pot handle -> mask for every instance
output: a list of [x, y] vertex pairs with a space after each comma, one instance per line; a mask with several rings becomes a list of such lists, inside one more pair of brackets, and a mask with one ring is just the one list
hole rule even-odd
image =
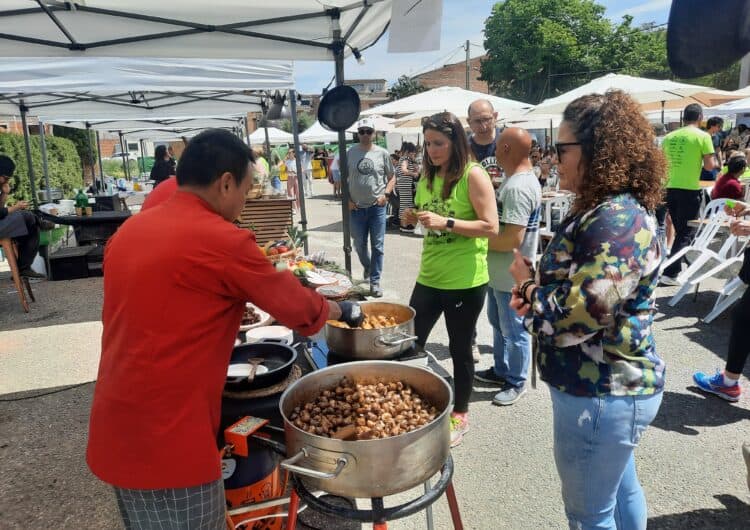
[[317, 479], [331, 479], [337, 477], [348, 463], [348, 459], [344, 456], [338, 457], [336, 469], [332, 472], [322, 472], [296, 465], [295, 464], [302, 459], [308, 456], [307, 448], [303, 447], [298, 453], [280, 463], [281, 467], [289, 471], [302, 475]]
[[410, 341], [416, 340], [418, 337], [414, 335], [409, 335], [403, 332], [395, 332], [395, 333], [378, 337], [377, 342], [382, 345], [387, 346], [397, 346]]

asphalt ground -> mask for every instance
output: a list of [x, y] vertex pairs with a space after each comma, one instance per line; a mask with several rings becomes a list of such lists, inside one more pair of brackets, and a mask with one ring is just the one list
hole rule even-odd
[[[99, 352], [102, 287], [101, 278], [58, 282], [40, 282], [33, 285], [37, 299], [28, 315], [23, 314], [4, 265], [0, 262], [0, 528], [120, 529], [113, 491], [90, 474], [84, 461], [89, 411]], [[750, 504], [740, 444], [750, 440], [750, 408], [747, 393], [736, 405], [699, 393], [690, 378], [695, 370], [711, 371], [724, 365], [731, 316], [727, 312], [708, 326], [699, 320], [712, 308], [718, 283], [706, 283], [695, 298], [690, 294], [674, 309], [666, 305], [676, 288], [658, 288], [659, 311], [653, 328], [660, 353], [667, 362], [667, 383], [661, 410], [636, 451], [637, 468], [649, 505], [649, 529], [742, 529], [750, 526]], [[498, 407], [490, 404], [496, 388], [476, 385], [470, 409], [471, 428], [462, 445], [452, 451], [456, 467], [454, 482], [465, 527], [473, 529], [567, 528], [552, 453], [552, 417], [548, 390], [542, 382], [511, 407]], [[390, 230], [386, 236], [383, 284], [385, 299], [407, 303], [418, 269], [421, 246], [420, 238]], [[340, 205], [325, 182], [316, 182], [317, 196], [308, 202], [311, 251], [325, 250], [329, 258], [343, 264]], [[439, 320], [427, 346], [450, 370], [445, 325]], [[492, 365], [490, 327], [484, 314], [479, 318], [478, 337], [483, 354], [479, 369]], [[451, 528], [446, 500], [442, 497], [434, 505], [435, 529]], [[426, 528], [423, 513], [390, 523], [393, 529]], [[422, 494], [421, 487], [385, 500], [391, 506]], [[354, 278], [361, 278], [362, 268], [353, 255]], [[318, 528], [343, 528], [343, 524], [328, 521]], [[747, 392], [747, 379], [741, 381]]]

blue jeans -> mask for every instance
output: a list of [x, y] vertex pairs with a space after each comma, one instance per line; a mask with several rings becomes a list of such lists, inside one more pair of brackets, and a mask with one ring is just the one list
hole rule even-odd
[[562, 495], [570, 529], [591, 530], [646, 530], [647, 512], [645, 497], [636, 473], [634, 450], [646, 428], [655, 418], [662, 400], [662, 394], [634, 396], [577, 397], [550, 387], [553, 409], [554, 457], [562, 485]]
[[523, 318], [518, 316], [509, 306], [511, 293], [488, 288], [487, 305], [488, 319], [493, 329], [493, 340], [494, 372], [515, 387], [522, 387], [527, 380], [531, 353], [531, 338], [523, 324]]
[[[365, 208], [358, 208], [350, 212], [351, 233], [355, 250], [364, 269], [369, 272], [371, 285], [380, 285], [381, 276], [384, 258], [384, 243], [386, 228], [386, 206], [373, 205]], [[368, 234], [370, 242], [371, 252], [368, 246]]]

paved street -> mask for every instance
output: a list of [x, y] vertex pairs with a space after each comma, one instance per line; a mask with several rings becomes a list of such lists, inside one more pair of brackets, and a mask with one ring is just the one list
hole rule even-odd
[[[100, 340], [101, 279], [35, 283], [36, 301], [29, 316], [23, 314], [7, 272], [0, 273], [0, 528], [120, 529], [112, 491], [89, 474], [83, 458], [93, 383], [41, 397], [32, 396], [61, 387], [92, 381], [96, 375]], [[713, 305], [715, 294], [706, 284], [695, 300], [689, 295], [674, 309], [665, 304], [676, 288], [659, 288], [659, 311], [655, 327], [659, 350], [667, 363], [667, 385], [661, 411], [636, 452], [638, 470], [649, 504], [649, 529], [747, 529], [750, 510], [741, 443], [750, 439], [750, 402], [747, 395], [736, 405], [698, 393], [692, 383], [691, 372], [723, 367], [729, 327], [728, 313], [708, 325], [698, 321]], [[453, 453], [456, 465], [455, 485], [466, 529], [558, 529], [566, 527], [552, 453], [551, 406], [547, 389], [542, 382], [515, 405], [503, 408], [492, 405], [493, 387], [476, 386], [471, 405], [471, 432]], [[385, 299], [407, 303], [418, 269], [422, 240], [389, 230], [387, 235], [384, 280]], [[311, 250], [326, 250], [328, 258], [343, 263], [339, 201], [333, 200], [326, 182], [316, 182], [317, 197], [308, 202]], [[439, 321], [427, 346], [450, 369], [445, 326]], [[480, 369], [492, 363], [490, 328], [483, 313], [477, 327], [483, 353]], [[446, 501], [441, 498], [435, 505], [436, 529], [451, 528]], [[395, 529], [426, 528], [421, 514], [388, 525]], [[362, 269], [354, 255], [354, 278], [361, 278]], [[420, 489], [398, 496], [394, 502], [419, 495]]]

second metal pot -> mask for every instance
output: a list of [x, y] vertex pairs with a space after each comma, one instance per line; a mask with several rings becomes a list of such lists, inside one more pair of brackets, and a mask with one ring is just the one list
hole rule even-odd
[[351, 329], [337, 327], [327, 323], [325, 327], [326, 333], [326, 340], [329, 350], [341, 356], [359, 360], [377, 360], [394, 358], [412, 347], [417, 337], [414, 333], [414, 324], [415, 310], [409, 306], [401, 304], [385, 302], [362, 302], [361, 307], [363, 312], [367, 315], [374, 315], [393, 316], [398, 325], [380, 329]]
[[[284, 422], [285, 437], [288, 459], [282, 462], [282, 467], [305, 478], [305, 482], [312, 487], [342, 496], [362, 498], [381, 497], [404, 491], [423, 483], [437, 472], [445, 462], [450, 451], [450, 413], [452, 401], [452, 390], [445, 380], [430, 370], [391, 361], [362, 361], [344, 363], [313, 372], [299, 379], [283, 393], [279, 405]], [[439, 414], [432, 422], [414, 431], [384, 439], [346, 441], [311, 434], [296, 427], [289, 419], [295, 407], [312, 401], [321, 390], [337, 386], [344, 376], [355, 382], [402, 382], [409, 385], [438, 409]]]

